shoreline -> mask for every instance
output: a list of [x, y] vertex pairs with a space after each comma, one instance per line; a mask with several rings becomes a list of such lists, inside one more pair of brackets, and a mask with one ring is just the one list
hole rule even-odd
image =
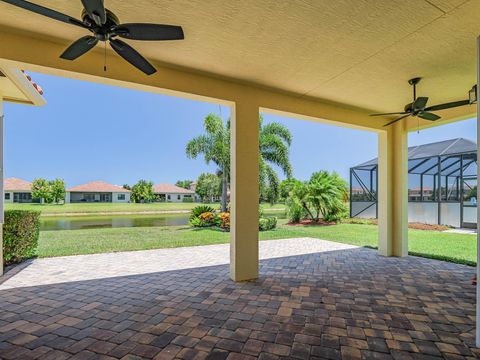
[[[131, 215], [157, 215], [180, 214], [187, 214], [191, 212], [191, 210], [154, 210], [148, 211], [112, 211], [90, 212], [79, 212], [57, 213], [42, 213], [40, 217], [64, 217], [87, 216], [100, 216]], [[264, 209], [264, 212], [274, 212], [285, 211], [285, 208], [276, 208], [272, 209]]]

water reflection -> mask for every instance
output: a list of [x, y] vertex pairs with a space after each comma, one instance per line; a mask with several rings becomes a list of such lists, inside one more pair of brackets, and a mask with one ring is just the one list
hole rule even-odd
[[[168, 214], [146, 215], [124, 215], [106, 216], [102, 215], [96, 216], [81, 216], [59, 217], [42, 217], [40, 231], [64, 230], [76, 230], [83, 229], [106, 228], [133, 227], [147, 227], [170, 226], [179, 226], [188, 224], [190, 214], [187, 213], [183, 214]], [[277, 212], [274, 214], [265, 214], [265, 216], [276, 216], [280, 218], [284, 217], [284, 212]]]

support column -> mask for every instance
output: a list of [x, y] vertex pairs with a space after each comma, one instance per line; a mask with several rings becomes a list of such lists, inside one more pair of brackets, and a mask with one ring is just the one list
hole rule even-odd
[[387, 131], [383, 131], [379, 133], [378, 142], [378, 229], [379, 232], [378, 247], [379, 254], [385, 256], [408, 256], [408, 134], [405, 121], [400, 121], [388, 127]]
[[244, 281], [258, 278], [259, 258], [258, 218], [259, 198], [259, 110], [258, 105], [248, 100], [237, 101], [232, 108], [231, 115], [231, 176], [230, 203], [231, 217], [230, 240], [230, 275], [233, 281]]
[[[476, 346], [480, 348], [480, 204], [479, 202], [480, 198], [480, 194], [477, 189], [477, 261], [476, 274], [477, 278], [476, 295]], [[477, 64], [477, 94], [480, 88], [480, 36], [477, 39], [477, 54], [476, 58]], [[477, 108], [477, 138], [480, 139], [479, 134], [480, 136], [480, 105], [478, 101], [478, 94], [477, 96], [476, 102]], [[480, 164], [478, 161], [478, 154], [480, 154], [480, 144], [477, 140], [477, 182], [480, 175]]]
[[0, 276], [3, 275], [3, 234], [4, 212], [4, 198], [5, 200], [4, 191], [4, 131], [4, 127], [3, 104], [3, 99], [0, 95]]

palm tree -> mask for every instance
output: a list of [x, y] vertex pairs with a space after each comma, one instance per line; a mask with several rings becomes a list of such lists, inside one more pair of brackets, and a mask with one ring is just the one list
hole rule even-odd
[[[289, 157], [289, 148], [292, 138], [290, 131], [284, 126], [278, 123], [274, 122], [264, 125], [262, 116], [259, 116], [259, 179], [260, 185], [263, 189], [268, 185], [273, 198], [278, 198], [279, 188], [279, 179], [272, 165], [278, 166], [289, 179], [292, 173]], [[214, 114], [209, 114], [204, 121], [205, 134], [196, 137], [188, 142], [186, 149], [187, 156], [190, 158], [195, 158], [203, 153], [206, 163], [214, 162], [219, 168], [218, 172], [222, 179], [222, 211], [225, 211], [227, 206], [227, 190], [230, 177], [230, 121], [228, 120], [225, 124], [220, 117]]]
[[187, 143], [186, 149], [186, 153], [189, 158], [197, 158], [200, 154], [204, 155], [205, 160], [208, 165], [211, 161], [216, 164], [218, 168], [218, 172], [222, 180], [222, 211], [226, 211], [227, 205], [227, 192], [230, 167], [230, 123], [228, 120], [226, 126], [220, 117], [214, 114], [208, 114], [204, 121], [205, 134], [195, 137]]

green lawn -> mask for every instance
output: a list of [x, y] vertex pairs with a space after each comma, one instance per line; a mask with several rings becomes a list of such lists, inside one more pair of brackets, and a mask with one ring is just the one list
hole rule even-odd
[[[103, 252], [139, 250], [186, 246], [193, 246], [224, 243], [229, 242], [229, 234], [218, 230], [208, 229], [192, 229], [187, 226], [168, 227], [150, 227], [99, 229], [55, 231], [41, 232], [37, 254], [42, 257], [96, 253]], [[472, 265], [476, 264], [476, 236], [416, 230], [409, 230], [409, 247], [411, 254]], [[345, 224], [323, 227], [293, 227], [285, 225], [282, 220], [279, 229], [260, 233], [260, 240], [269, 240], [298, 237], [311, 237], [360, 246], [377, 247], [377, 227], [373, 225]]]
[[[146, 204], [128, 203], [81, 203], [57, 205], [55, 204], [30, 204], [8, 203], [4, 205], [6, 210], [12, 209], [25, 210], [37, 210], [41, 211], [43, 215], [56, 214], [70, 214], [93, 213], [126, 212], [144, 212], [167, 211], [189, 210], [200, 204], [196, 203], [150, 203]], [[284, 204], [277, 204], [272, 206], [269, 204], [263, 204], [261, 205], [265, 210], [274, 209], [284, 209]], [[216, 203], [214, 204], [208, 204], [215, 208], [219, 208], [220, 204]]]

